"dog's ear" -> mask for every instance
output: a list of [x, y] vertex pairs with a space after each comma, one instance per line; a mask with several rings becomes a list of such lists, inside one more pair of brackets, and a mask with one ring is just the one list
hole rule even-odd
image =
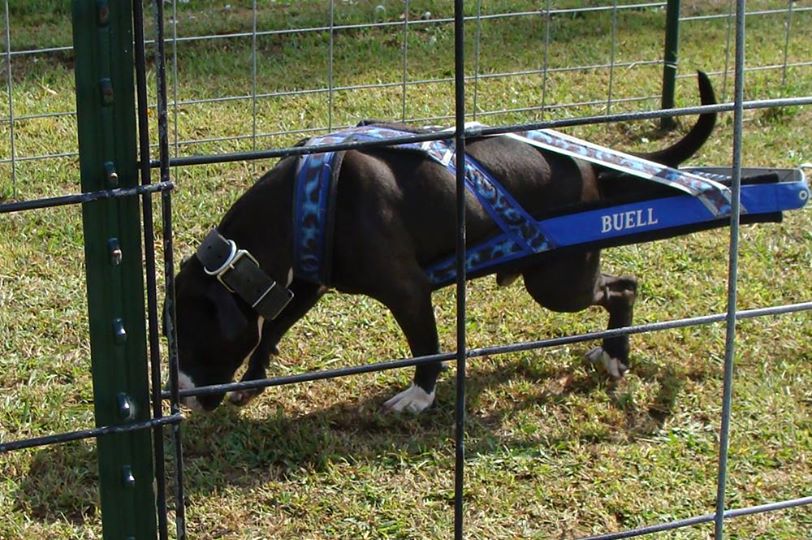
[[249, 322], [237, 303], [237, 299], [218, 282], [213, 282], [207, 292], [207, 296], [212, 302], [214, 306], [217, 323], [222, 335], [229, 341], [235, 340], [244, 330]]

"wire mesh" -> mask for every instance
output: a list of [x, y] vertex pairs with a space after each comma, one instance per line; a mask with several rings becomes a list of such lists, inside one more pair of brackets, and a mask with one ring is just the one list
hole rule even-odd
[[[395, 88], [401, 86], [401, 120], [425, 122], [454, 119], [458, 147], [464, 147], [465, 133], [460, 129], [465, 120], [466, 84], [472, 83], [474, 110], [471, 116], [495, 116], [519, 112], [523, 113], [555, 110], [550, 107], [523, 107], [482, 110], [477, 108], [480, 83], [487, 80], [539, 74], [543, 76], [542, 87], [546, 89], [547, 76], [557, 71], [576, 72], [583, 70], [608, 69], [607, 95], [605, 101], [598, 99], [584, 102], [557, 104], [556, 108], [571, 108], [580, 106], [605, 104], [602, 116], [610, 117], [614, 103], [638, 103], [652, 100], [655, 96], [614, 97], [614, 80], [615, 68], [660, 63], [655, 60], [633, 60], [619, 65], [616, 57], [618, 4], [595, 9], [600, 11], [611, 10], [610, 52], [607, 64], [550, 68], [546, 54], [549, 43], [549, 14], [544, 46], [545, 53], [543, 69], [480, 74], [481, 30], [483, 20], [515, 16], [527, 16], [529, 13], [483, 15], [481, 2], [476, 5], [476, 38], [474, 48], [474, 75], [465, 76], [463, 52], [465, 48], [463, 17], [455, 17], [455, 74], [454, 81], [456, 113], [426, 117], [410, 116], [407, 111], [407, 97], [410, 86], [443, 85], [451, 78], [440, 78], [416, 81], [408, 79], [410, 17], [407, 3], [403, 16], [402, 59], [403, 68], [401, 81], [336, 86], [334, 76], [336, 31], [357, 27], [353, 25], [342, 26], [335, 23], [335, 6], [332, 1], [329, 6], [327, 77], [327, 88], [296, 90], [257, 95], [256, 88], [257, 69], [255, 60], [252, 66], [253, 89], [251, 97], [254, 115], [258, 98], [275, 98], [327, 93], [327, 127], [315, 126], [299, 132], [313, 132], [338, 127], [334, 120], [334, 99], [337, 92], [362, 90], [370, 88]], [[181, 392], [185, 396], [296, 383], [419, 364], [439, 360], [456, 360], [458, 366], [455, 426], [455, 538], [462, 538], [464, 529], [465, 397], [466, 358], [477, 356], [477, 351], [466, 351], [465, 325], [464, 246], [465, 231], [461, 202], [458, 206], [458, 274], [462, 276], [457, 282], [457, 353], [388, 362], [371, 365], [339, 369], [260, 381], [243, 382]], [[735, 322], [741, 314], [736, 311], [736, 282], [739, 224], [735, 220], [731, 225], [731, 243], [728, 312], [724, 315], [728, 330], [725, 351], [725, 392], [722, 418], [719, 475], [718, 479], [719, 501], [715, 516], [705, 516], [637, 530], [595, 537], [618, 538], [635, 536], [715, 520], [717, 538], [722, 536], [724, 519], [732, 514], [726, 513], [725, 484], [732, 381], [732, 368], [735, 338]], [[737, 98], [731, 108], [738, 117], [734, 146], [734, 192], [739, 189], [737, 182], [741, 174], [741, 117], [744, 107], [743, 87], [743, 25], [737, 31], [736, 72]], [[255, 159], [275, 155], [291, 155], [300, 152], [291, 148], [261, 152], [234, 152], [229, 158]], [[185, 102], [185, 105], [240, 100], [241, 96], [222, 96]], [[276, 135], [267, 133], [257, 134], [255, 117], [251, 137], [255, 150], [257, 137]], [[510, 351], [512, 346], [489, 348], [489, 354]], [[252, 50], [256, 53], [256, 13], [255, 11]], [[193, 140], [176, 141], [176, 146], [194, 146]], [[228, 137], [214, 137], [202, 142], [226, 142]], [[802, 499], [785, 502], [786, 507], [804, 503]], [[455, 2], [455, 8], [462, 14], [462, 2]], [[694, 318], [686, 324], [698, 324], [702, 318]], [[185, 162], [181, 156], [174, 161], [177, 166]], [[458, 194], [464, 192], [458, 177]], [[206, 162], [206, 158], [196, 157], [199, 163]], [[759, 69], [772, 69], [772, 66], [758, 66]], [[369, 25], [380, 28], [386, 23]], [[744, 15], [739, 14], [738, 21], [744, 21]], [[726, 80], [727, 64], [722, 73]], [[788, 67], [785, 53], [784, 70]], [[301, 153], [315, 150], [301, 149]], [[211, 162], [219, 160], [215, 154]], [[743, 13], [743, 3], [738, 8]]]
[[[411, 80], [409, 76], [409, 40], [424, 29], [449, 27], [453, 22], [449, 6], [439, 3], [441, 11], [433, 13], [405, 3], [405, 10], [396, 12], [378, 11], [366, 21], [353, 20], [334, 24], [330, 22], [331, 2], [325, 25], [299, 26], [261, 20], [256, 2], [243, 2], [253, 16], [246, 21], [234, 20], [231, 27], [215, 34], [184, 30], [197, 8], [191, 4], [173, 0], [168, 21], [171, 38], [166, 40], [172, 51], [169, 56], [171, 95], [169, 105], [174, 156], [198, 154], [207, 147], [232, 150], [257, 148], [257, 140], [263, 140], [263, 146], [279, 146], [278, 141], [290, 141], [290, 135], [325, 132], [334, 127], [348, 126], [351, 122], [333, 125], [332, 106], [327, 107], [326, 123], [305, 128], [262, 129], [263, 105], [271, 101], [289, 102], [301, 97], [326, 95], [328, 102], [340, 94], [358, 94], [365, 90], [384, 88], [400, 88], [400, 111], [391, 117], [414, 123], [448, 122], [454, 118], [451, 113], [424, 115], [407, 110], [408, 96], [453, 83], [452, 77]], [[478, 106], [470, 108], [469, 118], [484, 116], [497, 120], [511, 117], [524, 123], [542, 119], [544, 114], [554, 113], [553, 118], [611, 112], [614, 103], [623, 106], [620, 110], [638, 110], [642, 107], [655, 108], [659, 97], [656, 87], [645, 93], [624, 90], [623, 95], [614, 96], [614, 75], [617, 70], [659, 68], [661, 59], [635, 56], [628, 59], [616, 59], [618, 42], [615, 35], [618, 15], [660, 13], [665, 9], [666, 2], [633, 2], [571, 7], [556, 7], [550, 1], [541, 9], [506, 9], [500, 5], [484, 12], [480, 1], [475, 12], [466, 15], [465, 20], [477, 27], [474, 47], [481, 47], [483, 24], [520, 21], [543, 21], [535, 45], [542, 45], [543, 65], [537, 69], [494, 70], [495, 65], [481, 65], [477, 49], [473, 72], [466, 73], [466, 80], [473, 85], [472, 99]], [[383, 32], [401, 29], [403, 75], [400, 80], [337, 85], [331, 80], [334, 70], [326, 68], [327, 84], [286, 90], [262, 91], [260, 84], [264, 63], [257, 51], [263, 40], [306, 35], [328, 35], [327, 63], [334, 61], [334, 37], [358, 30]], [[73, 131], [75, 110], [60, 109], [64, 102], [45, 99], [23, 111], [16, 110], [12, 72], [15, 59], [26, 68], [29, 62], [61, 61], [73, 53], [68, 43], [45, 47], [33, 47], [27, 40], [17, 49], [12, 41], [11, 26], [6, 20], [4, 36], [4, 56], [7, 100], [4, 118], [8, 131], [9, 146], [0, 150], [0, 164], [10, 164], [10, 189], [16, 194], [17, 163], [73, 158], [77, 155], [75, 139], [62, 140], [59, 151], [37, 151], [28, 148], [16, 149], [20, 135], [13, 135], [16, 126], [38, 120], [62, 119], [66, 132]], [[181, 96], [179, 65], [190, 61], [189, 49], [213, 42], [238, 42], [250, 39], [251, 46], [246, 73], [252, 84], [244, 93], [222, 91], [215, 96]], [[548, 57], [551, 34], [586, 17], [603, 16], [607, 13], [611, 20], [607, 62], [579, 64], [567, 58], [563, 65], [552, 65]], [[787, 70], [812, 68], [810, 60], [794, 61], [791, 49], [792, 20], [812, 11], [809, 6], [798, 6], [790, 1], [783, 8], [757, 9], [751, 6], [746, 18], [780, 21], [784, 44], [782, 57], [770, 62], [759, 59], [749, 61], [744, 72], [781, 72], [780, 87], [786, 88]], [[201, 132], [199, 125], [184, 130], [182, 110], [187, 107], [203, 107], [228, 103], [237, 106], [246, 103], [245, 133], [181, 136], [183, 132]], [[500, 107], [490, 104], [480, 106], [480, 87], [489, 81], [501, 81], [530, 76], [540, 77], [541, 99], [529, 106]], [[557, 93], [548, 107], [547, 85], [553, 75], [576, 77], [604, 71], [609, 78], [606, 96], [579, 100]], [[682, 33], [701, 34], [703, 28], [716, 21], [726, 21], [731, 36], [733, 18], [732, 3], [682, 9]], [[727, 84], [731, 69], [727, 56], [730, 43], [725, 48], [725, 62], [719, 67], [699, 66], [722, 79], [722, 98], [727, 97]], [[225, 5], [223, 10], [236, 12], [241, 6], [240, 1]], [[409, 18], [409, 9], [421, 11], [420, 17]], [[690, 71], [683, 69], [680, 78], [691, 78]], [[154, 46], [154, 39], [148, 39], [147, 46]], [[754, 6], [769, 4], [763, 1]]]
[[[164, 1], [151, 4], [155, 21], [144, 25], [158, 36], [144, 41], [153, 50], [158, 89], [145, 92], [144, 117], [157, 116], [158, 134], [142, 129], [142, 188], [121, 192], [37, 199], [36, 174], [19, 172], [20, 164], [44, 165], [56, 159], [71, 160], [76, 156], [75, 142], [69, 139], [44, 150], [25, 143], [20, 127], [41, 120], [64, 121], [68, 132], [75, 126], [75, 111], [59, 110], [63, 103], [16, 106], [23, 99], [16, 91], [13, 75], [16, 63], [40, 57], [62, 58], [73, 53], [69, 46], [16, 47], [12, 38], [9, 2], [5, 0], [4, 52], [7, 102], [2, 120], [9, 144], [0, 147], [0, 166], [4, 166], [1, 190], [17, 201], [0, 206], [2, 213], [88, 201], [91, 197], [142, 196], [145, 204], [144, 224], [152, 225], [150, 193], [162, 192], [164, 280], [172, 299], [171, 167], [264, 159], [321, 150], [289, 147], [296, 138], [351, 125], [360, 117], [340, 113], [335, 104], [363, 98], [365, 90], [398, 91], [384, 109], [402, 121], [419, 124], [454, 121], [458, 148], [465, 146], [464, 120], [487, 118], [500, 124], [475, 134], [509, 132], [519, 127], [542, 128], [661, 117], [656, 89], [623, 88], [619, 80], [623, 71], [649, 69], [656, 74], [663, 61], [631, 54], [618, 40], [623, 17], [662, 12], [664, 2], [626, 3], [613, 0], [607, 5], [554, 8], [552, 0], [546, 0], [542, 9], [512, 10], [481, 1], [463, 18], [463, 1], [453, 3], [458, 16], [441, 3], [434, 14], [407, 0], [395, 14], [380, 3], [366, 20], [347, 19], [335, 2], [328, 2], [323, 26], [285, 21], [287, 28], [263, 16], [264, 6], [255, 0], [244, 3], [250, 16], [217, 33], [184, 33], [195, 6], [172, 0], [168, 37], [164, 38]], [[457, 352], [430, 357], [402, 360], [177, 392], [177, 352], [170, 341], [170, 390], [160, 392], [161, 378], [154, 372], [152, 383], [156, 403], [153, 421], [125, 429], [153, 429], [157, 436], [160, 425], [171, 424], [173, 430], [176, 537], [185, 537], [183, 452], [180, 433], [179, 397], [243, 389], [285, 385], [403, 367], [440, 360], [457, 360], [455, 537], [463, 538], [464, 516], [465, 363], [467, 359], [568, 344], [611, 336], [726, 322], [725, 368], [717, 513], [588, 538], [627, 538], [715, 521], [717, 538], [722, 536], [724, 519], [811, 504], [809, 497], [732, 510], [727, 508], [725, 481], [735, 339], [735, 322], [740, 319], [807, 311], [812, 305], [807, 302], [750, 310], [736, 310], [738, 222], [731, 223], [728, 312], [524, 343], [467, 349], [465, 287], [462, 279], [457, 286]], [[721, 21], [727, 25], [726, 40], [736, 39], [736, 57], [731, 62], [729, 40], [722, 63], [709, 71], [722, 80], [724, 94], [731, 76], [735, 92], [733, 103], [708, 108], [682, 107], [676, 114], [693, 114], [705, 110], [734, 111], [733, 178], [740, 177], [742, 118], [744, 109], [810, 104], [812, 97], [799, 95], [787, 74], [806, 73], [812, 64], [792, 49], [792, 34], [799, 26], [797, 18], [812, 9], [789, 3], [782, 9], [755, 9], [745, 13], [742, 1], [717, 8], [718, 13], [702, 14], [688, 10], [681, 20], [684, 30]], [[397, 38], [401, 44], [400, 80], [342, 81], [335, 67], [342, 58], [342, 34], [371, 31], [379, 39]], [[215, 93], [195, 93], [182, 84], [188, 65], [210, 44], [249, 41], [245, 70], [236, 70], [232, 79], [250, 81], [248, 90], [227, 83]], [[267, 40], [299, 39], [315, 35], [325, 47], [324, 71], [290, 85], [268, 85], [264, 55], [269, 50]], [[607, 58], [602, 62], [577, 63], [578, 58], [561, 60], [550, 53], [554, 35], [572, 19], [602, 17], [609, 21]], [[540, 55], [538, 66], [500, 67], [505, 54], [484, 55], [488, 25], [530, 20]], [[414, 77], [409, 67], [422, 59], [415, 33], [454, 26], [454, 69], [429, 78]], [[781, 20], [781, 59], [759, 58], [744, 65], [744, 21], [758, 17]], [[301, 127], [277, 126], [266, 118], [273, 107], [289, 107], [311, 99], [324, 101], [313, 116], [327, 120], [303, 121]], [[536, 90], [529, 100], [503, 106], [488, 98], [488, 86], [526, 78]], [[235, 114], [231, 126], [189, 125], [184, 109], [224, 106]], [[554, 91], [569, 77], [573, 81], [598, 74], [607, 80], [606, 95], [573, 96]], [[782, 97], [743, 95], [745, 76], [778, 73]], [[0, 451], [102, 435], [105, 429], [0, 445]], [[447, 92], [455, 107], [438, 111], [420, 107], [420, 93]], [[154, 282], [149, 288], [151, 342], [157, 338], [157, 302]], [[458, 274], [464, 276], [464, 221], [458, 221]], [[148, 165], [160, 169], [160, 183], [149, 185]], [[171, 400], [169, 416], [164, 416], [158, 398]], [[148, 252], [148, 273], [155, 277], [154, 252]], [[150, 161], [149, 148], [158, 150], [159, 160]], [[151, 245], [151, 229], [144, 231], [146, 245]], [[169, 536], [164, 518], [160, 537]], [[683, 69], [681, 79], [693, 78]], [[465, 50], [474, 62], [464, 60]], [[463, 31], [474, 39], [467, 43]]]

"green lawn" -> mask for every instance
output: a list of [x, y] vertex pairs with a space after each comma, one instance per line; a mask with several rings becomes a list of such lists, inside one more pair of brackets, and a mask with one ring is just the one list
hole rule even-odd
[[[725, 330], [722, 324], [633, 336], [632, 369], [616, 386], [584, 364], [585, 344], [471, 360], [469, 370], [465, 532], [469, 538], [572, 538], [713, 512]], [[225, 405], [211, 415], [190, 415], [184, 429], [188, 529], [192, 538], [446, 538], [453, 528], [453, 368], [438, 385], [438, 407], [418, 417], [381, 415], [380, 404], [410, 381], [411, 369], [269, 390], [244, 410]], [[274, 94], [252, 101], [251, 37], [179, 41], [177, 75], [169, 81], [181, 104], [169, 109], [174, 152], [183, 155], [274, 147], [294, 143], [302, 134], [265, 135], [283, 131], [346, 125], [367, 117], [441, 120], [453, 112], [453, 36], [449, 23], [414, 26], [408, 33], [407, 91], [403, 96], [403, 26], [343, 29], [333, 35], [334, 88], [370, 84], [368, 88], [294, 94], [328, 87], [329, 35], [320, 30], [257, 37], [256, 94]], [[80, 208], [61, 208], [0, 216], [0, 441], [12, 440], [93, 426]], [[495, 18], [467, 24], [467, 73], [483, 76], [469, 83], [468, 107], [482, 122], [497, 124], [605, 113], [610, 72], [600, 67], [568, 71], [563, 68], [619, 63], [611, 78], [614, 100], [658, 96], [662, 47], [663, 10], [620, 10], [614, 32], [610, 12], [556, 15], [552, 20], [545, 55], [545, 23], [541, 17]], [[809, 313], [744, 321], [738, 327], [728, 506], [739, 507], [812, 495], [812, 326]], [[101, 530], [97, 507], [95, 443], [87, 441], [0, 455], [0, 539], [98, 538]], [[609, 250], [604, 256], [607, 271], [637, 274], [642, 283], [635, 321], [644, 323], [718, 312], [725, 309], [728, 239], [725, 229], [676, 239]], [[270, 373], [280, 375], [407, 356], [408, 350], [393, 318], [368, 298], [329, 294], [282, 342]], [[15, 154], [18, 158], [76, 152], [75, 118], [39, 115], [74, 110], [72, 56], [70, 51], [12, 57]], [[808, 300], [812, 259], [812, 216], [808, 209], [786, 215], [783, 223], [745, 227], [741, 238], [739, 306], [746, 309]], [[468, 345], [477, 347], [599, 330], [607, 324], [602, 311], [558, 315], [539, 309], [517, 283], [500, 290], [490, 278], [469, 284]], [[272, 161], [181, 168], [174, 171], [176, 257], [188, 254], [234, 200]], [[812, 108], [748, 111], [745, 120], [744, 163], [749, 166], [793, 167], [812, 160]], [[728, 22], [715, 19], [685, 22], [681, 35], [678, 104], [696, 104], [694, 69], [710, 71], [719, 95], [732, 96], [732, 78], [723, 79]], [[78, 158], [27, 160], [0, 164], [0, 199], [25, 199], [79, 191]], [[71, 44], [68, 2], [10, 2], [12, 49], [16, 51]], [[251, 32], [251, 1], [177, 3], [179, 37]], [[728, 521], [729, 537], [793, 540], [812, 536], [812, 508], [801, 508]], [[566, 131], [619, 149], [652, 149], [680, 136], [692, 119], [682, 119], [680, 131], [664, 134], [655, 121], [583, 127]], [[780, 66], [784, 63], [786, 14], [747, 17], [747, 59], [751, 66]], [[322, 27], [328, 23], [327, 2], [259, 2], [257, 26], [260, 31]], [[748, 99], [812, 95], [812, 66], [754, 70], [746, 77]], [[336, 25], [401, 20], [402, 2], [336, 2]], [[716, 135], [691, 164], [731, 164], [732, 115], [721, 115]], [[812, 12], [796, 11], [786, 52], [788, 63], [810, 62]], [[436, 293], [437, 318], [445, 351], [455, 345], [453, 290]], [[410, 1], [410, 19], [450, 17], [451, 1]], [[482, 14], [539, 10], [546, 2], [483, 1]], [[698, 0], [683, 2], [685, 15], [727, 13], [728, 3]], [[712, 525], [653, 536], [657, 538], [711, 538]], [[611, 112], [656, 108], [656, 98], [612, 103]], [[0, 161], [11, 156], [9, 122], [0, 122]], [[785, 1], [749, 2], [749, 10], [785, 8]], [[599, 4], [553, 1], [554, 8]], [[543, 100], [549, 111], [500, 111], [540, 106]], [[230, 96], [250, 96], [242, 100], [195, 102]], [[0, 115], [7, 115], [8, 99], [2, 93]], [[549, 77], [534, 72], [546, 64]]]

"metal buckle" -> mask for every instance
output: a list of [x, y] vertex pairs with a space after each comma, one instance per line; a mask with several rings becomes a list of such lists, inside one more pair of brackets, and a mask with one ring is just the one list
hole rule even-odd
[[[211, 272], [210, 275], [215, 275], [218, 281], [231, 293], [235, 293], [237, 292], [233, 289], [224, 281], [223, 276], [230, 271], [234, 270], [236, 264], [241, 258], [246, 257], [258, 267], [259, 267], [258, 261], [246, 250], [237, 250], [233, 257], [230, 257], [228, 261], [219, 269], [215, 272]], [[234, 244], [235, 248], [236, 250], [236, 244]]]
[[224, 263], [220, 267], [215, 270], [210, 270], [206, 267], [204, 262], [203, 267], [204, 271], [207, 275], [214, 276], [218, 275], [226, 269], [233, 261], [236, 257], [237, 251], [237, 247], [235, 242], [231, 240], [223, 239], [224, 241], [228, 243], [230, 247], [230, 251], [229, 255]]

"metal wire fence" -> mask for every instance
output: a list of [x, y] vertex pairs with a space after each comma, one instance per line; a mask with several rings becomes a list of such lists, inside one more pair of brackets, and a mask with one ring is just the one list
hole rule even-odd
[[[153, 429], [160, 538], [170, 537], [162, 425], [173, 424], [174, 512], [177, 538], [186, 538], [180, 398], [243, 389], [286, 385], [450, 360], [457, 361], [455, 436], [455, 538], [464, 537], [464, 498], [466, 361], [472, 358], [556, 346], [608, 337], [723, 322], [727, 325], [716, 513], [590, 538], [626, 538], [713, 522], [719, 539], [728, 518], [811, 504], [812, 496], [734, 510], [726, 507], [727, 450], [737, 320], [810, 310], [812, 301], [750, 310], [736, 310], [739, 223], [735, 212], [731, 220], [727, 312], [530, 342], [471, 349], [467, 347], [464, 248], [465, 221], [458, 222], [457, 347], [453, 353], [388, 361], [178, 392], [175, 340], [169, 339], [169, 389], [162, 392], [155, 249], [151, 195], [161, 192], [164, 272], [170, 318], [173, 310], [172, 173], [178, 167], [266, 158], [369, 146], [357, 143], [311, 148], [291, 147], [295, 139], [356, 124], [370, 90], [387, 101], [377, 109], [394, 119], [416, 124], [453, 123], [456, 147], [464, 149], [467, 119], [485, 120], [496, 127], [476, 130], [476, 135], [692, 114], [709, 111], [733, 111], [734, 194], [738, 192], [741, 175], [742, 118], [744, 109], [811, 104], [812, 96], [799, 94], [792, 76], [812, 68], [808, 55], [792, 46], [799, 19], [812, 9], [790, 1], [779, 9], [773, 1], [745, 8], [744, 1], [683, 7], [680, 23], [683, 40], [704, 34], [703, 25], [725, 24], [724, 55], [681, 61], [681, 65], [713, 63], [709, 72], [722, 81], [722, 97], [733, 102], [711, 107], [681, 107], [668, 112], [659, 109], [664, 58], [642, 56], [634, 43], [622, 38], [625, 17], [664, 18], [666, 2], [615, 2], [585, 6], [566, 2], [519, 3], [501, 2], [376, 2], [364, 4], [365, 9], [343, 10], [341, 3], [299, 2], [303, 6], [320, 6], [324, 18], [321, 24], [271, 14], [256, 0], [217, 7], [222, 18], [198, 24], [195, 4], [176, 0], [143, 4], [152, 17], [144, 17], [141, 3], [135, 3], [136, 79], [139, 102], [140, 187], [40, 198], [35, 179], [55, 160], [75, 160], [79, 153], [75, 137], [59, 137], [45, 149], [29, 143], [27, 133], [39, 121], [57, 122], [61, 134], [76, 132], [76, 111], [43, 80], [41, 92], [56, 99], [33, 99], [17, 92], [13, 73], [71, 59], [72, 47], [56, 34], [48, 47], [15, 46], [10, 4], [5, 0], [4, 52], [5, 110], [0, 131], [0, 163], [2, 196], [13, 200], [0, 205], [2, 213], [139, 195], [143, 200], [152, 398], [151, 420], [0, 444], [1, 452], [128, 431]], [[336, 63], [370, 61], [347, 52], [353, 45], [340, 38], [355, 33], [370, 34], [373, 40], [397, 40], [400, 44], [400, 77], [396, 80], [375, 80], [341, 80]], [[578, 63], [579, 58], [556, 56], [552, 42], [584, 21], [603, 24], [596, 38], [605, 53], [604, 61]], [[184, 74], [233, 51], [233, 42], [251, 53], [236, 60], [230, 80], [205, 91], [183, 84]], [[503, 23], [526, 29], [539, 53], [537, 66], [516, 66], [488, 29]], [[319, 65], [300, 66], [306, 73], [282, 78], [272, 63], [280, 60], [280, 44], [292, 41], [320, 46], [324, 54]], [[783, 42], [781, 57], [743, 60], [745, 23], [756, 19], [766, 21], [759, 30]], [[190, 108], [223, 108], [233, 115], [229, 125], [192, 125], [183, 113]], [[273, 110], [304, 105], [314, 112], [295, 127], [274, 125]], [[770, 76], [779, 81], [777, 93], [744, 96], [746, 76]], [[656, 83], [649, 88], [625, 87], [620, 81], [627, 70], [648, 70]], [[582, 79], [596, 76], [605, 82], [602, 95], [580, 95], [571, 91]], [[494, 97], [492, 87], [520, 82], [522, 90], [509, 105]], [[447, 94], [447, 110], [438, 110], [420, 102], [424, 93]], [[450, 46], [426, 55], [426, 43]], [[424, 141], [449, 136], [434, 134], [407, 139]], [[457, 194], [463, 194], [463, 172], [457, 175]], [[159, 170], [160, 181], [152, 185], [150, 168]], [[434, 64], [436, 69], [413, 69], [420, 62]], [[435, 73], [430, 77], [411, 77], [413, 71]], [[462, 197], [457, 197], [458, 216], [464, 215]], [[150, 130], [150, 119], [157, 119], [157, 131]], [[168, 416], [164, 410], [164, 400], [171, 402]], [[357, 108], [337, 106], [358, 102]]]
[[[322, 11], [324, 24], [302, 25], [274, 18], [256, 1], [231, 2], [215, 9], [207, 2], [198, 20], [199, 4], [173, 0], [167, 6], [167, 49], [169, 130], [173, 157], [196, 155], [209, 149], [235, 151], [289, 144], [291, 137], [318, 133], [353, 124], [355, 118], [336, 111], [335, 102], [339, 96], [363, 97], [367, 92], [387, 90], [389, 118], [419, 124], [447, 122], [454, 118], [451, 109], [433, 112], [419, 106], [419, 95], [441, 91], [451, 99], [453, 59], [448, 48], [439, 56], [426, 54], [423, 33], [434, 32], [445, 40], [453, 22], [452, 4], [445, 2], [365, 3], [367, 9], [342, 9], [333, 3], [303, 2], [298, 4]], [[661, 79], [663, 56], [648, 57], [632, 42], [618, 40], [618, 20], [652, 14], [652, 21], [663, 20], [667, 2], [593, 2], [588, 5], [549, 0], [538, 6], [533, 2], [507, 4], [481, 1], [470, 3], [464, 16], [469, 29], [467, 117], [491, 122], [526, 122], [656, 109], [662, 98], [661, 88], [618, 88], [617, 74], [630, 70], [651, 71], [653, 83]], [[39, 100], [15, 94], [13, 73], [71, 61], [70, 35], [51, 35], [52, 46], [37, 47], [24, 35], [15, 47], [8, 2], [4, 2], [4, 50], [5, 103], [3, 107], [0, 160], [12, 192], [16, 194], [18, 169], [23, 168], [22, 177], [37, 176], [36, 166], [24, 167], [29, 162], [76, 158], [75, 108], [61, 88], [59, 99], [49, 99], [57, 94], [44, 83]], [[780, 2], [765, 0], [748, 4], [747, 19], [765, 22], [753, 34], [771, 35], [784, 43], [779, 57], [749, 59], [745, 73], [774, 73], [778, 87], [788, 96], [787, 73], [812, 66], [793, 45], [792, 34], [798, 31], [798, 18], [806, 16], [812, 8], [787, 1], [785, 8], [775, 8]], [[336, 42], [337, 37], [361, 31], [374, 33], [377, 39], [399, 39], [401, 44], [402, 75], [399, 80], [356, 82], [336, 80], [333, 64], [347, 57], [345, 44]], [[692, 78], [690, 67], [700, 67], [721, 80], [722, 100], [729, 97], [734, 12], [732, 3], [712, 2], [683, 7], [679, 20], [682, 39], [701, 39], [706, 26], [723, 22], [727, 44], [708, 62], [686, 59], [680, 78]], [[225, 84], [215, 93], [191, 90], [183, 84], [184, 70], [199, 59], [200, 51], [218, 47], [250, 50], [250, 56], [234, 64], [234, 79], [246, 84]], [[309, 76], [298, 81], [269, 84], [270, 66], [278, 58], [263, 53], [275, 44], [292, 37], [312, 40], [324, 50], [322, 64]], [[604, 61], [583, 63], [551, 54], [551, 40], [572, 30], [588, 17], [610, 20], [606, 42]], [[511, 66], [485, 49], [499, 48], [488, 28], [515, 24], [532, 31], [529, 45], [540, 51], [537, 66]], [[320, 99], [325, 110], [309, 125], [292, 128], [264, 125], [270, 102], [279, 107], [299, 105], [302, 98]], [[186, 125], [183, 110], [221, 106], [240, 113], [231, 127]], [[531, 91], [524, 95], [525, 102], [507, 106], [486, 96], [489, 86], [517, 79], [529, 81]], [[18, 126], [37, 126], [46, 121], [57, 121], [64, 136], [45, 148], [38, 147]], [[606, 78], [606, 94], [578, 96], [552, 88], [578, 84], [585, 76]], [[443, 76], [414, 78], [409, 75], [427, 62], [436, 63]], [[223, 18], [212, 23], [209, 15]]]

